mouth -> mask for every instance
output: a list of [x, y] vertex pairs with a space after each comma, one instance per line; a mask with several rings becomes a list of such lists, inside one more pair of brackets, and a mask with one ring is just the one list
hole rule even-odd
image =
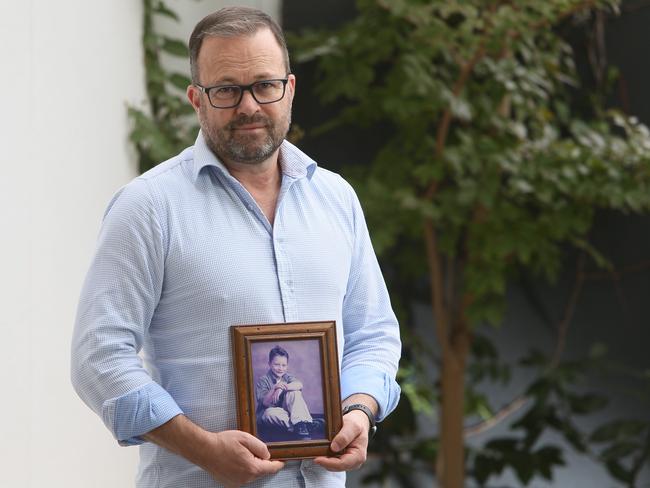
[[262, 130], [266, 128], [266, 125], [258, 124], [250, 124], [252, 125], [247, 125], [237, 126], [232, 128], [233, 131], [251, 131]]

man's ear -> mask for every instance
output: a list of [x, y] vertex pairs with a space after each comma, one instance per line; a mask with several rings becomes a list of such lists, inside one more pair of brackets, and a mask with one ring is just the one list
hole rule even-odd
[[292, 101], [295, 94], [296, 79], [295, 75], [291, 74], [289, 74], [287, 78], [288, 78], [288, 87], [290, 95], [290, 98]]
[[201, 105], [201, 97], [202, 93], [195, 85], [191, 84], [187, 87], [186, 94], [188, 99], [197, 114], [199, 113]]

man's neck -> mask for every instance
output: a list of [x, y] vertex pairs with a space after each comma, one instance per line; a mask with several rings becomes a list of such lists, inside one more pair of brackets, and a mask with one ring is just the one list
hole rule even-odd
[[263, 212], [271, 225], [273, 224], [276, 205], [281, 185], [281, 168], [278, 160], [279, 150], [277, 150], [271, 157], [264, 161], [256, 164], [244, 163], [229, 161], [223, 161], [230, 174], [242, 184], [255, 200], [260, 208]]
[[275, 191], [279, 189], [281, 178], [281, 171], [277, 157], [259, 164], [237, 163], [224, 163], [230, 174], [242, 184], [249, 192], [264, 193], [270, 191]]

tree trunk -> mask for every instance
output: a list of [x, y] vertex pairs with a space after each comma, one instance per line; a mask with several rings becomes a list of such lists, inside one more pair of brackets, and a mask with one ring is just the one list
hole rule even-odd
[[451, 308], [445, 300], [442, 260], [438, 247], [435, 227], [430, 219], [425, 219], [424, 232], [431, 282], [431, 294], [436, 335], [439, 341], [442, 352], [440, 423], [440, 447], [435, 467], [437, 479], [443, 488], [463, 488], [465, 471], [463, 424], [464, 410], [465, 371], [470, 341], [470, 335], [464, 311], [468, 303], [467, 296], [463, 298], [455, 319], [452, 317]]
[[437, 464], [443, 471], [437, 475], [443, 488], [464, 488], [465, 464], [463, 429], [464, 409], [464, 387], [466, 359], [469, 348], [469, 339], [466, 329], [462, 327], [454, 333], [449, 348], [443, 353], [442, 360], [441, 385], [441, 400], [440, 423], [441, 428], [439, 456], [441, 456], [441, 462]]

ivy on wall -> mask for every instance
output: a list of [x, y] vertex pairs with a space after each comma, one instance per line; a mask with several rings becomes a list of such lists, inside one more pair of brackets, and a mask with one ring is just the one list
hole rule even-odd
[[137, 150], [140, 172], [144, 172], [159, 163], [178, 153], [183, 149], [193, 144], [199, 129], [193, 109], [185, 97], [185, 91], [191, 80], [187, 74], [171, 71], [165, 68], [162, 62], [162, 53], [189, 60], [189, 53], [186, 44], [181, 40], [168, 37], [158, 32], [155, 27], [156, 18], [164, 17], [177, 22], [180, 17], [161, 0], [143, 0], [143, 41], [147, 103], [147, 107], [141, 108], [134, 106], [128, 106], [128, 114], [132, 124], [130, 138]]

